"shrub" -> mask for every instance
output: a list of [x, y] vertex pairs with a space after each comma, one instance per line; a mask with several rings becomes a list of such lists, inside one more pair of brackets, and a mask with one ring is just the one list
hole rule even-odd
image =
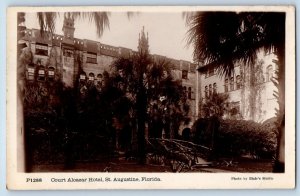
[[193, 136], [193, 141], [198, 144], [205, 146], [209, 148], [214, 148], [214, 145], [218, 131], [219, 127], [219, 121], [217, 117], [212, 117], [208, 118], [201, 118], [197, 120], [194, 124], [192, 128]]
[[277, 129], [276, 122], [276, 118], [267, 120], [263, 123], [257, 123], [253, 121], [237, 120], [219, 120], [219, 128], [213, 131], [211, 123], [213, 119], [206, 119], [206, 122], [202, 119], [196, 122], [194, 126], [195, 130], [195, 142], [200, 144], [205, 145], [213, 143], [213, 146], [207, 146], [209, 147], [213, 147], [213, 152], [219, 157], [238, 157], [244, 155], [249, 155], [255, 158], [272, 158], [275, 154], [276, 147], [277, 143], [276, 137]]
[[229, 155], [235, 156], [244, 155], [250, 155], [255, 158], [270, 158], [274, 155], [276, 146], [276, 136], [273, 129], [271, 125], [262, 124], [251, 121], [231, 120], [221, 120], [220, 125], [219, 133], [217, 139], [217, 144], [218, 144], [217, 148], [219, 153], [223, 153]]

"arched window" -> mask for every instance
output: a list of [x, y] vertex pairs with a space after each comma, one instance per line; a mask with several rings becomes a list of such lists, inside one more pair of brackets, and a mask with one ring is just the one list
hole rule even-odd
[[82, 72], [80, 75], [80, 76], [79, 80], [82, 81], [86, 80], [86, 76], [85, 72]]
[[271, 81], [271, 80], [273, 76], [273, 69], [272, 65], [270, 65], [267, 67], [266, 74], [266, 80], [267, 82]]
[[215, 82], [213, 85], [213, 94], [216, 94], [217, 92], [217, 84]]
[[209, 96], [213, 95], [212, 94], [212, 85], [210, 83], [209, 88]]
[[89, 73], [89, 81], [94, 81], [94, 73]]
[[125, 70], [121, 68], [118, 70], [118, 72], [120, 77], [123, 78], [125, 77]]
[[34, 76], [35, 72], [34, 65], [29, 65], [27, 68], [27, 80], [31, 80], [30, 81], [34, 80]]
[[208, 86], [205, 86], [205, 97], [208, 97]]
[[192, 91], [191, 92], [191, 87], [188, 87], [188, 99], [191, 99]]
[[98, 74], [97, 76], [97, 80], [98, 82], [102, 82], [103, 79], [103, 75], [102, 74]]
[[73, 50], [68, 49], [64, 49], [63, 51], [63, 55], [66, 57], [73, 57], [73, 53], [74, 55]]
[[230, 80], [230, 91], [233, 91], [234, 89], [234, 77], [231, 77]]
[[237, 75], [236, 78], [236, 89], [240, 89], [241, 87], [241, 80], [240, 75]]
[[186, 70], [182, 70], [182, 79], [188, 79], [188, 71]]
[[117, 82], [119, 83], [117, 84], [119, 89], [124, 92], [126, 89], [124, 82], [120, 81], [121, 82]]
[[229, 112], [230, 112], [230, 117], [233, 118], [239, 118], [240, 116], [240, 103], [239, 101], [237, 102], [232, 102], [230, 105], [231, 108]]
[[225, 83], [224, 88], [225, 88], [225, 92], [228, 92], [228, 79], [225, 79]]
[[95, 83], [96, 87], [97, 90], [100, 91], [102, 90], [102, 87], [103, 83], [102, 85], [103, 79], [103, 75], [102, 74], [98, 74], [94, 83]]
[[187, 90], [186, 86], [183, 86], [183, 94], [185, 98], [186, 96]]
[[41, 65], [38, 71], [38, 80], [40, 81], [44, 81], [45, 79], [45, 68], [42, 66]]
[[49, 81], [53, 81], [55, 76], [55, 68], [53, 67], [49, 67], [48, 70], [48, 79]]

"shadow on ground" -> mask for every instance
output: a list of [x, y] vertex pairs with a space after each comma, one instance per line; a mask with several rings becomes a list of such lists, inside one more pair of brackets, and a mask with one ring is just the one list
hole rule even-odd
[[[122, 160], [117, 160], [93, 162], [83, 162], [75, 163], [71, 168], [65, 168], [65, 164], [46, 164], [34, 165], [32, 171], [35, 172], [173, 172], [171, 166], [167, 165], [160, 165], [150, 164], [140, 165], [136, 161]], [[227, 160], [222, 160], [215, 164], [211, 166], [198, 166], [191, 168], [185, 168], [180, 172], [219, 173], [231, 172], [252, 173], [264, 173], [264, 172], [268, 173], [272, 172], [272, 162], [268, 160], [257, 160], [241, 159], [237, 161]]]

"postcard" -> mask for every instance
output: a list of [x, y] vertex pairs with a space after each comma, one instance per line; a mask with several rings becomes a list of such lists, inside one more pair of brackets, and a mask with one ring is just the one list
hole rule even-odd
[[7, 189], [12, 190], [114, 189], [291, 189], [295, 186], [295, 21], [295, 6], [129, 6], [51, 7], [7, 7]]

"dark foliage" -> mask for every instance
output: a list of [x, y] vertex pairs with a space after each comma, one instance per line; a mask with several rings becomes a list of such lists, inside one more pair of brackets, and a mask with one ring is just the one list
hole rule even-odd
[[33, 164], [44, 163], [61, 162], [74, 163], [74, 161], [97, 160], [102, 157], [110, 156], [111, 150], [113, 150], [111, 143], [111, 138], [113, 137], [112, 120], [111, 121], [112, 114], [110, 102], [107, 98], [116, 98], [117, 94], [110, 91], [104, 91], [102, 95], [93, 87], [88, 88], [83, 98], [76, 89], [69, 88], [65, 88], [61, 82], [58, 81], [53, 83], [27, 83], [25, 87], [24, 108], [24, 119], [27, 139], [30, 146], [30, 151], [32, 158]]
[[218, 150], [221, 155], [226, 154], [234, 156], [249, 155], [255, 158], [274, 158], [276, 147], [276, 131], [277, 133], [275, 122], [261, 124], [250, 121], [226, 120], [222, 120], [219, 132], [218, 141], [219, 147], [218, 145], [219, 150]]
[[213, 94], [207, 97], [206, 98], [201, 104], [201, 109], [204, 117], [216, 116], [221, 117], [225, 114], [223, 113], [228, 113], [228, 107], [226, 107], [226, 103], [228, 103], [228, 101], [229, 95], [224, 93], [224, 94], [217, 93], [213, 93]]
[[285, 13], [276, 12], [242, 12], [238, 13], [234, 12], [197, 12], [186, 14], [186, 20], [187, 24], [190, 28], [188, 32], [188, 44], [194, 45], [194, 57], [199, 61], [203, 61], [207, 64], [214, 63], [217, 67], [220, 75], [230, 76], [234, 70], [234, 62], [242, 60], [245, 64], [249, 65], [253, 64], [256, 58], [257, 51], [263, 49], [267, 52], [274, 51], [278, 54], [278, 49], [284, 47], [285, 35], [284, 25], [285, 23]]
[[[271, 119], [263, 123], [257, 123], [253, 121], [237, 120], [218, 120], [209, 118], [211, 119], [200, 119], [195, 122], [194, 126], [195, 134], [194, 139], [196, 143], [209, 147], [212, 147], [214, 152], [217, 157], [233, 157], [250, 156], [253, 158], [263, 158], [270, 159], [274, 158], [277, 144], [276, 138], [277, 132], [276, 118]], [[219, 126], [218, 130], [215, 128]]]

